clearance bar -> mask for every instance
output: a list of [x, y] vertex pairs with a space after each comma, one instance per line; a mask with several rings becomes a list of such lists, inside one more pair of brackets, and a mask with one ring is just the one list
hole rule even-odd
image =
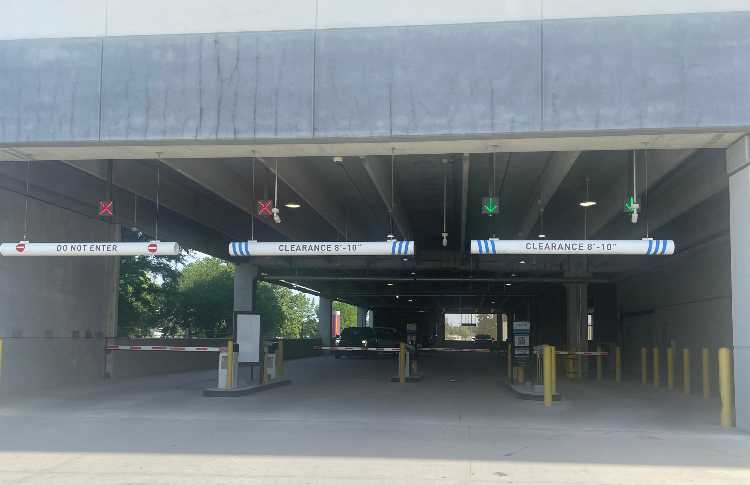
[[675, 251], [675, 243], [671, 240], [538, 240], [510, 240], [488, 239], [488, 240], [471, 240], [471, 254], [484, 255], [519, 254], [562, 255], [588, 254], [595, 255], [672, 255]]
[[414, 241], [407, 241], [390, 240], [386, 241], [364, 242], [261, 242], [253, 241], [233, 242], [229, 243], [229, 255], [233, 257], [288, 256], [397, 256], [402, 257], [414, 255]]
[[13, 256], [19, 257], [26, 256], [138, 256], [142, 255], [167, 256], [174, 256], [179, 254], [180, 250], [178, 243], [154, 241], [150, 242], [68, 242], [46, 243], [31, 243], [27, 241], [21, 241], [17, 243], [0, 243], [0, 255], [8, 257]]
[[108, 345], [106, 348], [107, 351], [165, 351], [188, 352], [226, 352], [226, 347], [212, 347], [182, 346], [156, 346], [142, 345], [144, 346], [136, 345]]

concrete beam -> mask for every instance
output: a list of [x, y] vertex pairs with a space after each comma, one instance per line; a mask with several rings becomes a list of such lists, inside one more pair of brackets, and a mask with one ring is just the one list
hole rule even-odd
[[544, 209], [563, 181], [581, 153], [580, 151], [574, 151], [570, 152], [556, 152], [549, 158], [536, 186], [533, 194], [538, 196], [537, 204], [530, 204], [523, 219], [518, 235], [522, 239], [526, 239], [539, 218], [539, 210]]
[[367, 157], [361, 162], [386, 207], [391, 212], [393, 219], [402, 239], [407, 239], [414, 236], [406, 213], [397, 194], [393, 195], [393, 203], [391, 203], [391, 193], [392, 189], [390, 160], [386, 160], [383, 158]]

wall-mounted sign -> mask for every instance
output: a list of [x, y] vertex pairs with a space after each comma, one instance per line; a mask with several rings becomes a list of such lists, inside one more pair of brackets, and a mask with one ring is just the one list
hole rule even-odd
[[471, 240], [471, 254], [487, 255], [510, 254], [570, 255], [581, 254], [606, 255], [672, 255], [675, 251], [675, 243], [671, 240], [510, 240], [488, 239], [488, 240]]
[[47, 243], [31, 243], [24, 240], [17, 243], [0, 243], [0, 255], [5, 256], [137, 256], [141, 255], [168, 256], [178, 255], [180, 251], [179, 245], [175, 242], [163, 242], [159, 241], [145, 242], [69, 242]]
[[414, 241], [406, 241], [390, 240], [375, 242], [259, 242], [253, 241], [231, 242], [229, 246], [229, 255], [235, 257], [278, 256], [398, 256], [402, 257], [414, 255]]

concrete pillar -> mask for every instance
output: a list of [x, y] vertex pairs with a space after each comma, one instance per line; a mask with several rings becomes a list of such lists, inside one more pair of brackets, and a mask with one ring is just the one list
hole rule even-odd
[[372, 328], [373, 326], [374, 328], [374, 314], [373, 310], [368, 310], [367, 313], [366, 317], [367, 319], [367, 326]]
[[727, 171], [729, 175], [730, 217], [732, 302], [733, 343], [736, 426], [750, 431], [750, 299], [746, 298], [750, 291], [750, 217], [750, 136], [744, 136], [727, 150]]
[[588, 283], [565, 283], [566, 295], [566, 318], [567, 338], [566, 342], [569, 349], [585, 349], [587, 346], [587, 326], [588, 304]]
[[256, 266], [246, 263], [235, 264], [234, 287], [234, 310], [250, 312], [254, 311], [254, 306], [255, 290], [257, 279], [258, 271]]
[[357, 307], [357, 327], [366, 327], [367, 325], [367, 312], [368, 312], [365, 308], [359, 307]]
[[318, 322], [319, 330], [319, 334], [323, 346], [330, 346], [332, 342], [332, 337], [331, 333], [332, 325], [332, 300], [324, 296], [320, 296], [319, 299]]

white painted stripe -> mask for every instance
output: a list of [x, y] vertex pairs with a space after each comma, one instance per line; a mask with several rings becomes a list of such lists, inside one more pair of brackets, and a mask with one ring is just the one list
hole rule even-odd
[[518, 21], [528, 21], [561, 19], [695, 13], [750, 11], [748, 0], [611, 0], [601, 1], [579, 0], [446, 0], [380, 0], [376, 2], [361, 0], [197, 0], [2, 0], [0, 8], [0, 39], [58, 38], [179, 34], [225, 32], [272, 31], [457, 24]]

